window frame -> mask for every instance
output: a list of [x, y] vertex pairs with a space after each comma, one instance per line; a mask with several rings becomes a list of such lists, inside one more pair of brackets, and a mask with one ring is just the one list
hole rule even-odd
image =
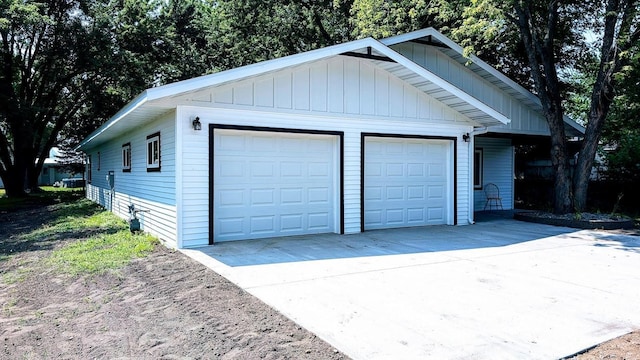
[[473, 182], [474, 190], [483, 190], [483, 170], [484, 172], [483, 165], [484, 160], [483, 157], [483, 148], [475, 148], [474, 151], [474, 159], [473, 157], [474, 165]]
[[131, 146], [131, 142], [122, 145], [122, 171], [125, 172], [131, 172], [131, 161], [132, 157]]
[[147, 172], [157, 172], [161, 171], [161, 143], [160, 132], [157, 132], [147, 136], [146, 141], [146, 164]]
[[93, 155], [89, 154], [87, 156], [87, 183], [91, 184], [92, 180], [92, 156]]

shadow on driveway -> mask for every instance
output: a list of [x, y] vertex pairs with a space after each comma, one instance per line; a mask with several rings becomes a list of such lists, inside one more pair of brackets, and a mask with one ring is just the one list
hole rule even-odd
[[363, 233], [346, 235], [330, 234], [307, 235], [264, 239], [223, 242], [210, 246], [195, 249], [228, 266], [235, 267], [306, 261], [407, 254], [430, 252], [437, 252], [506, 246], [572, 232], [576, 229], [533, 224], [509, 219], [500, 213], [486, 213], [476, 217], [477, 223], [470, 226], [433, 226], [367, 231]]

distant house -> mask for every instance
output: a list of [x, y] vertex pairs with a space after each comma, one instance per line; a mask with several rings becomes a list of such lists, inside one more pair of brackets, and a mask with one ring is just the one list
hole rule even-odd
[[[129, 217], [129, 205], [146, 212], [138, 213], [142, 229], [179, 248], [202, 246], [216, 242], [318, 233], [354, 233], [375, 229], [435, 225], [464, 225], [473, 223], [474, 212], [485, 206], [484, 185], [492, 182], [500, 187], [504, 209], [513, 208], [514, 145], [548, 137], [549, 133], [538, 98], [478, 58], [463, 58], [462, 48], [432, 28], [380, 40], [366, 38], [146, 90], [79, 144], [90, 160], [87, 172], [87, 196], [123, 217]], [[566, 118], [567, 134], [578, 137], [584, 128]]]
[[[57, 182], [61, 182], [63, 179], [72, 178], [79, 175], [77, 174], [73, 174], [66, 171], [59, 162], [58, 158], [59, 152], [57, 148], [53, 147], [49, 153], [49, 157], [44, 160], [44, 164], [42, 170], [38, 179], [38, 185], [43, 186], [52, 186]], [[0, 188], [4, 188], [4, 184], [0, 178]]]

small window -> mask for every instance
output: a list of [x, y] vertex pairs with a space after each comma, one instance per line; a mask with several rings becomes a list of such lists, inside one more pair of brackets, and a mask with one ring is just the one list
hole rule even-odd
[[483, 180], [483, 149], [477, 147], [474, 152], [474, 189], [482, 190], [482, 186]]
[[147, 148], [147, 172], [160, 171], [161, 167], [161, 159], [160, 136], [160, 132], [147, 136], [147, 142], [146, 140]]
[[92, 156], [90, 155], [88, 155], [87, 160], [87, 182], [90, 183], [91, 183], [92, 179]]
[[123, 172], [130, 172], [131, 170], [131, 145], [132, 144], [128, 143], [122, 146], [122, 168]]

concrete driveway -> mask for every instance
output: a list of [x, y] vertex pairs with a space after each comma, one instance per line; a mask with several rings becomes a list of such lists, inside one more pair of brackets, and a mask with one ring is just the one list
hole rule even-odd
[[204, 248], [184, 250], [186, 254], [219, 273], [355, 359], [555, 359], [570, 355], [640, 327], [640, 237], [593, 231], [585, 231], [520, 222], [508, 219], [494, 219], [471, 226], [443, 226], [374, 231], [353, 235], [321, 235], [223, 243]]

